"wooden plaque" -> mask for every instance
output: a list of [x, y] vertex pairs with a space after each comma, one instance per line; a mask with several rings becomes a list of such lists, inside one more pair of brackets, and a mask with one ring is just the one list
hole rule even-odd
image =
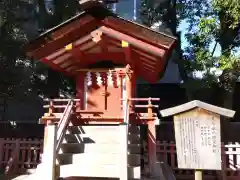
[[221, 149], [220, 126], [220, 115], [204, 110], [200, 108], [197, 108], [190, 111], [174, 116], [174, 124], [176, 144], [177, 154], [178, 168], [187, 169], [217, 170], [221, 170]]

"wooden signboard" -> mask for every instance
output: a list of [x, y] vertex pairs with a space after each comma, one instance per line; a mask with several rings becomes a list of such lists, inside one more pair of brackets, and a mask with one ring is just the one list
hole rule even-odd
[[235, 111], [230, 110], [212, 105], [199, 101], [195, 100], [185, 104], [171, 108], [160, 111], [160, 113], [163, 117], [170, 116], [174, 116], [174, 125], [176, 145], [177, 154], [178, 168], [185, 169], [195, 169], [195, 180], [202, 180], [202, 174], [201, 170], [221, 170], [222, 166], [221, 159], [221, 147], [220, 116], [233, 117], [235, 113]]
[[187, 169], [200, 169], [217, 170], [221, 170], [221, 149], [220, 126], [220, 116], [216, 114], [209, 112], [199, 108], [189, 111], [182, 114], [174, 116], [174, 125], [177, 153], [178, 168]]

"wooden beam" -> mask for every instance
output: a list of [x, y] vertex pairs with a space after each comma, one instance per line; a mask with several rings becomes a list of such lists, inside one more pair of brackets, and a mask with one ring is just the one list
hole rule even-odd
[[142, 61], [140, 62], [144, 62], [148, 64], [153, 66], [154, 68], [156, 65], [156, 60], [157, 62], [156, 58], [155, 60], [145, 57], [141, 56], [138, 58]]
[[72, 59], [76, 64], [80, 64], [80, 61], [83, 60], [84, 60], [84, 52], [83, 52], [78, 48], [74, 47], [70, 50], [71, 56], [72, 54]]
[[149, 59], [149, 60], [156, 61], [158, 57], [153, 56], [153, 55], [148, 52], [144, 52], [141, 50], [134, 47], [132, 47], [132, 51], [137, 54], [141, 57]]
[[145, 75], [142, 77], [147, 81], [151, 83], [156, 83], [156, 82], [158, 79], [158, 73], [153, 73], [146, 69], [147, 68], [142, 68], [141, 70], [141, 74]]
[[131, 53], [135, 61], [135, 64], [137, 64], [137, 70], [138, 68], [137, 74], [142, 77], [146, 80], [152, 82], [150, 83], [155, 83], [158, 79], [159, 75], [159, 71], [160, 73], [161, 71], [156, 70], [156, 67], [159, 62], [160, 64], [163, 63], [156, 58], [156, 57], [149, 54], [143, 52], [139, 50], [136, 50], [136, 48], [131, 48]]
[[[155, 122], [153, 121], [148, 121], [148, 149], [149, 163], [149, 167], [151, 175], [151, 176], [156, 177], [157, 173], [157, 169], [156, 165], [157, 161], [156, 153], [156, 129]], [[149, 100], [148, 105], [148, 117], [151, 118], [153, 117], [153, 106], [151, 102], [151, 100]]]
[[45, 59], [41, 59], [41, 63], [42, 61], [43, 63], [48, 65], [49, 66], [53, 69], [57, 71], [63, 72], [64, 73], [69, 76], [71, 76], [75, 74], [71, 72], [67, 72], [64, 68], [62, 68], [57, 64], [56, 64], [52, 61], [48, 61], [50, 60], [43, 58]]
[[161, 73], [164, 72], [165, 69], [163, 68], [165, 68], [167, 64], [166, 64], [168, 60], [167, 61], [166, 57], [160, 57], [160, 58], [156, 63], [155, 67], [155, 71], [158, 72], [158, 76], [160, 72]]
[[60, 64], [60, 67], [64, 69], [68, 68], [72, 66], [76, 66], [74, 65], [78, 63], [73, 62], [75, 61], [69, 60], [69, 61], [65, 61], [65, 62]]
[[153, 67], [148, 65], [148, 64], [143, 63], [142, 66], [143, 64], [143, 69], [144, 69], [151, 72], [151, 73], [156, 74]]
[[129, 65], [133, 66], [133, 60], [131, 54], [131, 50], [129, 46], [130, 46], [128, 42], [124, 41], [121, 42], [123, 50], [125, 57], [126, 63], [131, 64]]
[[[47, 59], [50, 57], [48, 65], [52, 60], [53, 64], [56, 64], [55, 69], [58, 70], [62, 71], [63, 68], [64, 69], [69, 68], [75, 66], [81, 66], [82, 61], [86, 61], [85, 57], [85, 53], [81, 51], [79, 47], [84, 47], [89, 45], [87, 43], [93, 42], [88, 38], [91, 36], [83, 38], [86, 39], [83, 41], [79, 40], [74, 43], [71, 43], [66, 46], [65, 47], [64, 49], [60, 50], [57, 52], [50, 55]], [[94, 47], [86, 47], [89, 48], [89, 49], [92, 48]], [[88, 49], [84, 48], [87, 50], [89, 50]], [[46, 62], [46, 58], [45, 61], [43, 62]], [[60, 68], [57, 67], [60, 66]], [[96, 47], [95, 43], [94, 44]], [[61, 67], [62, 69], [60, 69]], [[53, 59], [54, 58], [56, 59]]]
[[[67, 34], [71, 31], [72, 31], [79, 28], [79, 26], [81, 26], [87, 22], [85, 21], [93, 20], [93, 18], [89, 15], [84, 14], [80, 14], [76, 16], [72, 18], [71, 18], [62, 24], [59, 25], [49, 30], [42, 34], [35, 40], [30, 42], [24, 46], [24, 48], [29, 55], [29, 56], [33, 56], [31, 54], [42, 45], [46, 44]], [[80, 17], [83, 19], [83, 22], [79, 22], [79, 21], [80, 20], [75, 18]], [[64, 23], [64, 27], [63, 25]]]
[[117, 47], [122, 48], [121, 40], [117, 39], [114, 38], [109, 36], [106, 34], [104, 34], [104, 41], [108, 43], [106, 44], [110, 44]]
[[[36, 59], [39, 59], [44, 57], [59, 49], [76, 40], [83, 36], [86, 36], [89, 32], [90, 31], [94, 30], [96, 27], [97, 22], [92, 18], [90, 16], [88, 19], [81, 21], [83, 23], [79, 23], [82, 25], [76, 29], [55, 39], [44, 44], [39, 45], [39, 48], [36, 49], [31, 52], [28, 53], [28, 55], [32, 56]], [[81, 27], [86, 26], [83, 28]]]
[[73, 70], [76, 70], [79, 65], [79, 62], [74, 61], [74, 58], [73, 60], [72, 55], [70, 58], [63, 60], [60, 62], [53, 61], [53, 63], [55, 63], [54, 67], [55, 65], [56, 69], [54, 70], [60, 69], [64, 70], [65, 73], [75, 74], [77, 73]]
[[[91, 41], [91, 37], [92, 36], [89, 35], [85, 36], [79, 39], [72, 43], [71, 43], [64, 47], [60, 49], [55, 52], [54, 52], [46, 57], [45, 58], [49, 60], [52, 60], [58, 62], [57, 65], [58, 63], [63, 61], [71, 56], [71, 53], [68, 52], [72, 49], [69, 50], [68, 48], [71, 46], [75, 48], [79, 48], [79, 47], [84, 45], [90, 41]], [[67, 58], [64, 58], [65, 57]]]
[[133, 46], [137, 46], [136, 47], [141, 49], [142, 51], [149, 52], [154, 55], [160, 57], [162, 57], [166, 55], [165, 50], [158, 48], [154, 46], [148, 44], [143, 41], [139, 40], [127, 35], [113, 29], [103, 26], [99, 28], [102, 32], [113, 38], [114, 38], [118, 39], [122, 41], [122, 40], [127, 42]]
[[94, 47], [98, 46], [99, 43], [97, 43], [92, 41], [88, 43], [82, 46], [81, 45], [79, 49], [83, 52], [85, 53], [86, 52], [90, 50], [91, 49], [96, 48]]
[[79, 68], [76, 66], [72, 66], [65, 69], [67, 70], [65, 71], [70, 72], [76, 74], [78, 72], [76, 70]]
[[107, 54], [108, 52], [108, 46], [105, 35], [102, 35], [100, 43], [100, 46], [102, 50], [102, 53]]
[[159, 48], [167, 50], [167, 51], [172, 49], [176, 43], [177, 39], [173, 36], [168, 35], [160, 32], [157, 32], [147, 27], [134, 22], [129, 21], [118, 17], [109, 16], [103, 20], [103, 25], [104, 25], [111, 28], [121, 32], [135, 38], [152, 45]]

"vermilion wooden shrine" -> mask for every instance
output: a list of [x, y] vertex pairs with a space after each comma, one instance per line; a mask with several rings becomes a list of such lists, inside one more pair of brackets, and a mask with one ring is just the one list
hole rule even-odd
[[[149, 124], [150, 139], [155, 139], [155, 126], [154, 122], [156, 117], [152, 110], [153, 106], [151, 102], [159, 99], [153, 98], [142, 99], [136, 97], [135, 93], [136, 89], [136, 79], [140, 77], [151, 83], [156, 83], [164, 72], [169, 58], [176, 42], [175, 38], [160, 32], [156, 32], [151, 29], [131, 21], [126, 20], [114, 14], [100, 3], [95, 2], [94, 5], [88, 5], [85, 9], [85, 11], [43, 34], [37, 39], [26, 46], [27, 55], [46, 64], [53, 69], [61, 72], [75, 79], [76, 83], [76, 102], [73, 115], [70, 120], [74, 125], [93, 124], [118, 124], [124, 122], [124, 100], [128, 101], [130, 123], [143, 124]], [[57, 106], [52, 103], [61, 100], [50, 100], [49, 112], [42, 117], [41, 122], [44, 123], [53, 121], [59, 123], [58, 127], [61, 127], [64, 112], [55, 110], [63, 107], [60, 105]], [[143, 107], [148, 108], [148, 113], [141, 111], [136, 111], [137, 107]], [[154, 153], [154, 142], [149, 143], [150, 153]], [[137, 105], [136, 101], [147, 101], [149, 105]], [[63, 125], [62, 131], [67, 127]]]
[[[81, 99], [81, 109], [104, 111], [104, 115], [110, 117], [116, 117], [121, 116], [121, 103], [120, 99], [126, 97], [131, 98], [135, 97], [136, 83], [136, 77], [141, 77], [151, 83], [155, 83], [160, 78], [160, 73], [164, 73], [168, 58], [176, 41], [174, 38], [160, 32], [156, 32], [139, 24], [120, 18], [103, 7], [97, 7], [89, 9], [73, 18], [48, 31], [27, 46], [27, 52], [28, 56], [41, 61], [56, 70], [64, 73], [70, 76], [76, 80], [77, 87], [76, 92], [76, 97]], [[105, 67], [102, 67], [101, 62], [108, 61], [108, 64], [105, 63]], [[112, 69], [109, 67], [111, 62]], [[94, 64], [95, 68], [90, 67]]]

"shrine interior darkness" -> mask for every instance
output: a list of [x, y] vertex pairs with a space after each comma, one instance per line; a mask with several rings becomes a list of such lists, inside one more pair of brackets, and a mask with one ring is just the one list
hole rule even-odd
[[107, 60], [102, 60], [98, 62], [97, 63], [91, 64], [87, 67], [90, 69], [96, 69], [103, 68], [108, 69], [119, 68], [123, 68], [124, 66], [124, 64], [118, 64], [111, 62], [113, 61]]

